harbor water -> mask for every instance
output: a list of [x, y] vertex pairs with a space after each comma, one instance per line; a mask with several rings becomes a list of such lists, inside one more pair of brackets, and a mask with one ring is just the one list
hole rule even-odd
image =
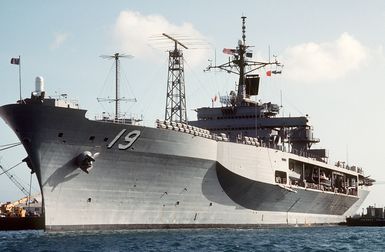
[[140, 230], [118, 231], [82, 232], [48, 233], [41, 231], [17, 231], [0, 232], [0, 251], [383, 251], [385, 244], [385, 229], [376, 227], [357, 227], [335, 226], [333, 227], [303, 227], [281, 228], [239, 229], [192, 229], [170, 230]]

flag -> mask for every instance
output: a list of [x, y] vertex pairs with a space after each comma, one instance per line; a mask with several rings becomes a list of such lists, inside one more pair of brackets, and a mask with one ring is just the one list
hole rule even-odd
[[272, 72], [271, 70], [267, 71], [266, 74], [267, 76], [271, 76]]
[[11, 58], [11, 62], [9, 63], [19, 65], [20, 63], [20, 58]]
[[212, 97], [212, 102], [215, 102], [217, 100], [217, 96], [215, 95], [216, 96]]
[[223, 51], [223, 53], [227, 54], [234, 55], [237, 53], [236, 49], [232, 49], [224, 48]]

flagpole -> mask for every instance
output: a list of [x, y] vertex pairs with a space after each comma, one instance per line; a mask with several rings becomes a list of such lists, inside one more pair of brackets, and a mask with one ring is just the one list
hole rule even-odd
[[21, 92], [22, 94], [21, 87], [21, 62], [20, 58], [21, 58], [19, 54], [19, 87], [20, 101], [21, 104], [22, 100], [22, 96]]

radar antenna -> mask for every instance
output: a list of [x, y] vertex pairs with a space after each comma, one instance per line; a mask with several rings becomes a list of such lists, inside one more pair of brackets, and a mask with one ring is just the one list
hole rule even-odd
[[168, 121], [174, 121], [183, 123], [187, 123], [187, 118], [186, 103], [185, 94], [184, 71], [184, 65], [183, 52], [178, 49], [178, 45], [186, 49], [188, 49], [186, 46], [176, 39], [164, 33], [162, 35], [166, 37], [174, 42], [174, 50], [169, 50], [168, 76], [166, 101], [165, 120]]
[[130, 59], [134, 56], [125, 54], [116, 53], [112, 55], [101, 55], [100, 57], [104, 59], [114, 59], [115, 61], [115, 99], [103, 98], [97, 98], [98, 102], [102, 102], [106, 101], [111, 102], [115, 102], [115, 120], [118, 120], [120, 117], [120, 101], [130, 101], [134, 102], [138, 101], [134, 98], [135, 99], [131, 99], [121, 98], [120, 95], [120, 58], [126, 58]]
[[[246, 17], [242, 15], [242, 40], [239, 40], [238, 45], [235, 49], [223, 49], [224, 53], [232, 55], [232, 58], [229, 58], [229, 61], [223, 64], [219, 65], [209, 65], [205, 71], [208, 71], [212, 69], [218, 69], [223, 70], [229, 73], [233, 73], [239, 75], [238, 90], [236, 102], [238, 104], [242, 103], [247, 96], [246, 89], [246, 81], [248, 81], [246, 77], [248, 74], [266, 66], [271, 65], [282, 66], [276, 59], [274, 62], [265, 62], [249, 60], [252, 56], [252, 53], [247, 50], [251, 47], [246, 44], [246, 28], [245, 23]], [[258, 78], [260, 77], [252, 75], [253, 78]]]

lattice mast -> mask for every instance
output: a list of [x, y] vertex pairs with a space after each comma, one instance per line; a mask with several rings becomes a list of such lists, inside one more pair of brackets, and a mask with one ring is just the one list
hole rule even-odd
[[184, 123], [187, 123], [186, 98], [185, 95], [184, 68], [184, 63], [183, 52], [178, 49], [178, 44], [184, 48], [189, 49], [179, 41], [165, 33], [161, 34], [174, 42], [174, 50], [169, 51], [168, 77], [167, 86], [166, 104], [165, 115], [165, 121], [172, 121]]
[[102, 98], [98, 98], [96, 99], [100, 102], [102, 101], [115, 102], [115, 120], [118, 120], [120, 117], [120, 101], [131, 101], [136, 102], [136, 99], [128, 99], [120, 97], [120, 58], [133, 58], [133, 56], [131, 55], [122, 54], [118, 53], [116, 53], [112, 55], [103, 55], [100, 57], [107, 59], [114, 59], [115, 61], [115, 99]]

